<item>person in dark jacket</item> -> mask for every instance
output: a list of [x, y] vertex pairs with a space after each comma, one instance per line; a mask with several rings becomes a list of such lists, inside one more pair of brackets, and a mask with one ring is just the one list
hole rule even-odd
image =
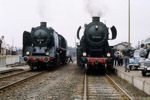
[[2, 41], [0, 37], [0, 39], [0, 55], [1, 53], [1, 47]]
[[126, 47], [123, 51], [124, 59], [125, 69], [125, 73], [128, 69], [128, 72], [130, 72], [129, 65], [129, 59], [131, 50], [127, 44]]
[[139, 51], [139, 54], [141, 58], [145, 58], [147, 53], [145, 49], [144, 50], [145, 46], [144, 44], [141, 44], [141, 47]]
[[115, 66], [118, 66], [119, 52], [119, 50], [117, 50], [116, 52], [115, 50], [114, 56], [114, 60]]
[[147, 46], [146, 53], [147, 51], [145, 58], [150, 58], [149, 51], [150, 53], [150, 43], [148, 43]]
[[69, 56], [69, 63], [71, 60], [72, 64], [73, 62], [72, 56]]
[[123, 55], [121, 49], [120, 51], [118, 63], [120, 67], [121, 66], [123, 65]]

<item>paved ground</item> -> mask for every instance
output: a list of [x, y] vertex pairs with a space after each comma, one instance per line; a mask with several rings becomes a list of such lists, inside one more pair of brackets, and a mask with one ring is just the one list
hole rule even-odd
[[141, 78], [145, 81], [149, 81], [150, 83], [150, 73], [146, 73], [148, 74], [144, 77], [142, 76], [141, 71], [134, 69], [133, 69], [129, 72], [125, 72], [124, 66], [120, 66], [122, 67], [118, 66], [114, 68], [118, 70], [119, 70], [128, 74], [128, 75]]
[[29, 70], [31, 68], [27, 65], [23, 66], [15, 67], [12, 67], [18, 69]]
[[13, 68], [4, 67], [0, 67], [0, 71], [9, 70]]
[[[125, 72], [126, 73], [131, 76], [142, 78], [142, 79], [150, 82], [150, 73], [146, 73], [148, 74], [144, 77], [142, 76], [141, 71], [133, 69], [129, 72]], [[16, 69], [19, 70], [17, 69], [29, 70], [30, 69], [28, 65], [24, 66], [20, 66], [14, 67], [0, 67], [0, 73], [5, 71], [16, 70]], [[118, 66], [114, 67], [114, 68], [123, 72], [124, 72], [124, 68], [124, 66], [119, 67], [121, 66]]]
[[0, 67], [0, 73], [4, 73], [17, 70], [29, 70], [30, 69], [28, 65], [26, 65], [24, 66], [11, 67]]

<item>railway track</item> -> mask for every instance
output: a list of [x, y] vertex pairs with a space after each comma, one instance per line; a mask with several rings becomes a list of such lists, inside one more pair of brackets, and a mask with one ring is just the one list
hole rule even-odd
[[107, 74], [103, 76], [87, 76], [85, 73], [84, 82], [84, 94], [82, 99], [85, 100], [133, 100], [131, 96], [130, 98], [130, 95], [129, 95], [112, 79]]
[[4, 90], [6, 90], [12, 87], [27, 81], [34, 78], [35, 77], [40, 75], [46, 72], [47, 71], [37, 72], [24, 71], [24, 72], [17, 73], [12, 75], [5, 76], [0, 78], [0, 92]]
[[29, 72], [30, 71], [24, 71], [20, 72], [17, 73], [16, 71], [16, 73], [7, 75], [0, 77], [0, 81], [5, 79], [19, 75]]
[[133, 100], [133, 98], [124, 91], [115, 81], [111, 78], [107, 74], [102, 76], [98, 75], [87, 75], [85, 74], [82, 79], [83, 79], [83, 82], [80, 82], [80, 83], [77, 88], [75, 95], [75, 99], [80, 100]]

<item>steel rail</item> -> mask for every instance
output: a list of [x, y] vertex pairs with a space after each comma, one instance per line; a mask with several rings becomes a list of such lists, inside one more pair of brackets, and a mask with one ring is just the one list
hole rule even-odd
[[128, 98], [126, 99], [129, 100], [134, 100], [131, 96], [118, 85], [113, 79], [108, 76], [110, 75], [105, 74], [108, 80], [116, 87], [118, 87], [116, 88], [120, 90], [119, 91], [123, 93], [124, 97]]
[[84, 81], [84, 91], [83, 100], [87, 100], [87, 77], [85, 72]]
[[0, 77], [0, 80], [2, 80], [12, 77], [23, 74], [28, 72], [30, 71], [24, 71], [22, 72], [21, 72], [9, 75], [2, 77]]
[[5, 90], [8, 88], [9, 88], [18, 84], [22, 83], [35, 77], [46, 72], [47, 71], [44, 71], [40, 72], [36, 74], [26, 78], [20, 80], [12, 83], [6, 86], [4, 86], [0, 88], [0, 91]]

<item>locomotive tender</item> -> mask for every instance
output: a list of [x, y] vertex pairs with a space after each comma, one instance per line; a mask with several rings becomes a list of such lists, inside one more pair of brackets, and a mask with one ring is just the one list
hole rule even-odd
[[[77, 48], [77, 63], [79, 67], [84, 68], [87, 73], [87, 70], [91, 68], [98, 69], [103, 69], [105, 71], [106, 68], [111, 69], [113, 68], [113, 57], [112, 46], [109, 46], [108, 40], [110, 40], [109, 38], [109, 34], [108, 29], [109, 29], [106, 25], [99, 21], [99, 17], [93, 17], [93, 21], [90, 23], [85, 25], [84, 35], [82, 37], [80, 41], [80, 43]], [[117, 31], [115, 27], [113, 25], [111, 28], [112, 37], [111, 40], [115, 39], [117, 35]], [[77, 38], [80, 39], [79, 34], [81, 27], [81, 25], [78, 29], [77, 34]]]
[[23, 53], [24, 61], [26, 61], [28, 65], [29, 65], [32, 70], [45, 67], [46, 68], [50, 69], [54, 67], [59, 66], [61, 64], [65, 64], [66, 62], [66, 53], [67, 43], [64, 37], [59, 34], [52, 28], [50, 27], [49, 29], [46, 25], [46, 22], [41, 22], [41, 25], [38, 27], [32, 28], [31, 33], [26, 31], [24, 31], [23, 36]]

